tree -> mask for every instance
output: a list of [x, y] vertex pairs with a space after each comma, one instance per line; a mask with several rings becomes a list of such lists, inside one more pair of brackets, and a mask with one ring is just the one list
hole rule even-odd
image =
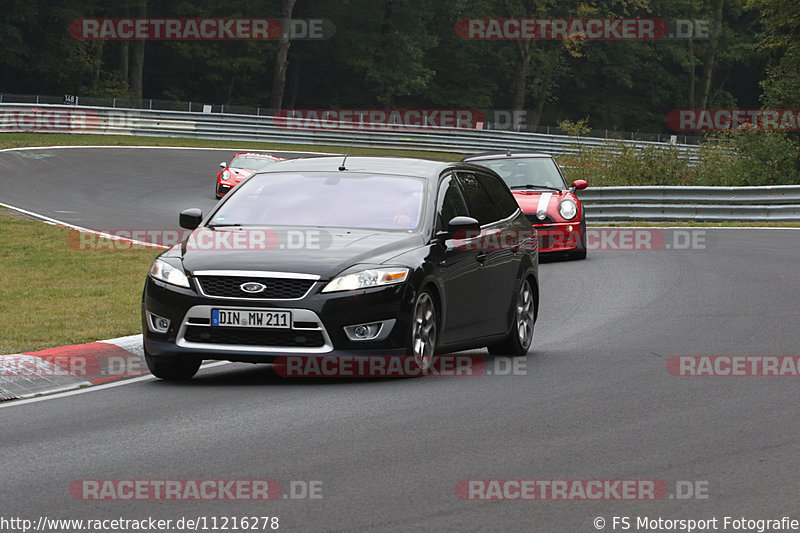
[[[285, 27], [279, 40], [278, 50], [275, 61], [272, 90], [270, 105], [271, 109], [282, 109], [284, 92], [286, 80], [286, 74], [288, 62], [288, 54], [290, 46], [290, 27]], [[282, 5], [282, 19], [288, 23], [291, 19], [296, 0], [283, 0]]]
[[763, 28], [759, 43], [759, 49], [768, 54], [768, 65], [766, 78], [760, 83], [764, 90], [762, 99], [767, 106], [778, 108], [800, 108], [800, 13], [794, 0], [750, 0], [747, 5], [759, 11]]
[[436, 46], [438, 39], [428, 31], [426, 22], [430, 21], [434, 8], [427, 2], [421, 3], [404, 0], [383, 0], [378, 33], [371, 39], [372, 47], [366, 48], [368, 59], [365, 81], [374, 90], [377, 100], [387, 108], [391, 108], [398, 97], [420, 94], [428, 87], [434, 72], [424, 65], [424, 58], [427, 51]]
[[[131, 54], [129, 80], [133, 98], [141, 101], [143, 94], [144, 64], [145, 54], [145, 40], [135, 40], [130, 47]], [[136, 18], [147, 18], [147, 0], [136, 0], [134, 7], [134, 13]]]

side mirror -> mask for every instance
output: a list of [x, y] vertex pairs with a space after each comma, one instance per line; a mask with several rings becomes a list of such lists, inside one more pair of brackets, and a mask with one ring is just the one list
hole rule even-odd
[[586, 180], [575, 180], [572, 185], [571, 189], [573, 193], [577, 190], [582, 190], [586, 188], [587, 188], [588, 184]]
[[227, 167], [227, 163], [223, 161], [222, 163], [221, 161], [219, 165], [221, 169], [222, 167], [223, 169]]
[[191, 230], [196, 229], [200, 224], [203, 218], [203, 213], [201, 209], [197, 208], [190, 208], [181, 212], [179, 216], [179, 223], [180, 227]]
[[466, 234], [466, 232], [480, 232], [480, 225], [476, 218], [464, 216], [455, 216], [447, 224], [447, 231], [448, 235], [452, 236], [459, 232]]

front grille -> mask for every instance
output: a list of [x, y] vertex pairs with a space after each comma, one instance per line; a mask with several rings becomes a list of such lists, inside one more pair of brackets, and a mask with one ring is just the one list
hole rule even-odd
[[[305, 295], [314, 283], [314, 280], [302, 279], [269, 278], [219, 276], [199, 276], [197, 280], [203, 293], [209, 296], [218, 297], [253, 299], [298, 299]], [[241, 290], [240, 286], [247, 282], [256, 282], [267, 286], [263, 292], [255, 293], [249, 293]]]
[[186, 329], [184, 339], [189, 342], [215, 344], [279, 347], [298, 347], [313, 348], [323, 346], [325, 342], [321, 331], [306, 331], [245, 328], [225, 328], [194, 326], [189, 325]]

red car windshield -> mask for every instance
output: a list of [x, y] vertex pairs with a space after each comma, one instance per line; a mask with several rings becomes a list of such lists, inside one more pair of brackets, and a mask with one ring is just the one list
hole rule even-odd
[[410, 230], [418, 227], [423, 203], [424, 180], [410, 177], [379, 175], [347, 175], [318, 172], [305, 174], [283, 172], [256, 175], [238, 186], [215, 214], [209, 226], [270, 226], [277, 225], [328, 227], [367, 228], [391, 230]]
[[566, 185], [554, 161], [548, 157], [530, 158], [516, 158], [504, 157], [503, 159], [485, 160], [478, 160], [473, 162], [489, 168], [497, 173], [507, 184], [510, 188], [530, 186], [561, 189], [565, 189]]
[[228, 167], [247, 169], [261, 169], [276, 161], [275, 159], [269, 158], [249, 156], [235, 156]]

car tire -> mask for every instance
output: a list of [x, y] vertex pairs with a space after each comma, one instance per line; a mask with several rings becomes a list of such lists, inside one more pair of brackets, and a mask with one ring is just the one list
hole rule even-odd
[[438, 333], [437, 310], [435, 301], [430, 291], [422, 290], [416, 298], [413, 308], [412, 318], [407, 349], [407, 355], [414, 358], [414, 362], [418, 371], [425, 373], [431, 366], [434, 360]]
[[587, 258], [586, 237], [586, 229], [585, 212], [582, 216], [579, 229], [579, 237], [578, 246], [575, 252], [572, 253], [570, 257], [579, 260]]
[[197, 372], [202, 364], [202, 360], [183, 356], [167, 357], [154, 357], [149, 354], [145, 353], [145, 360], [149, 370], [152, 374], [160, 379], [167, 381], [182, 381], [191, 379]]
[[526, 355], [532, 344], [535, 323], [536, 305], [532, 289], [528, 280], [523, 279], [516, 297], [514, 307], [514, 315], [511, 330], [507, 338], [501, 342], [488, 346], [489, 353], [496, 356], [510, 356], [517, 357]]

